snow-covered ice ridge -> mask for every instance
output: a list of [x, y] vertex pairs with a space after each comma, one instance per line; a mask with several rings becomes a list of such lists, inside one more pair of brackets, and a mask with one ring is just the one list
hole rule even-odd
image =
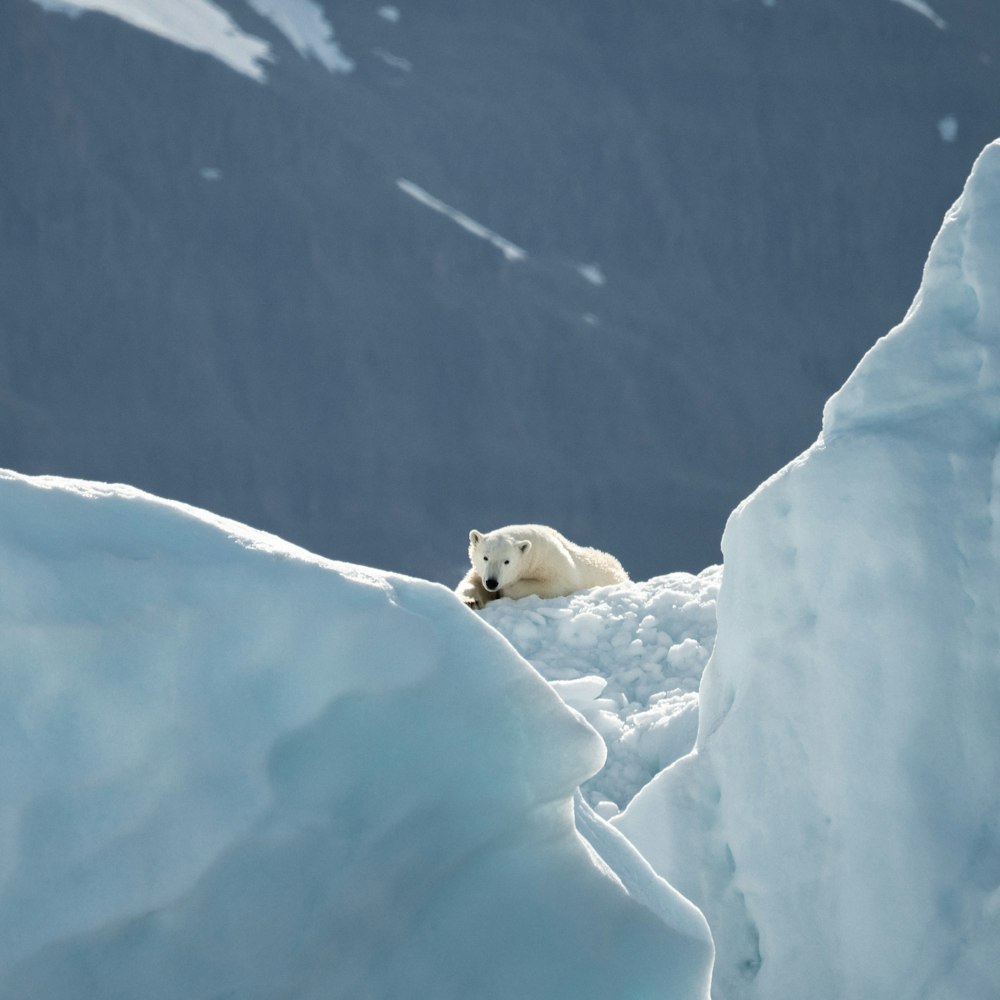
[[707, 914], [718, 951], [712, 995], [729, 1000], [994, 1000], [1000, 995], [1000, 289], [1000, 146], [986, 147], [932, 245], [917, 297], [902, 323], [876, 344], [825, 408], [822, 435], [813, 447], [756, 491], [730, 518], [724, 537], [725, 578], [719, 595], [717, 643], [703, 678], [696, 750], [649, 782], [615, 821], [654, 865]]
[[496, 600], [481, 612], [552, 685], [567, 703], [582, 714], [606, 740], [608, 758], [604, 768], [582, 787], [589, 802], [604, 816], [613, 815], [662, 769], [692, 749], [697, 729], [699, 681], [715, 641], [716, 603], [723, 568], [711, 567], [697, 576], [679, 572], [643, 582], [604, 587], [557, 599]]
[[[242, 29], [228, 13], [211, 0], [33, 0], [47, 10], [76, 16], [92, 12], [113, 16], [136, 28], [152, 33], [166, 40], [212, 56], [231, 68], [260, 82], [266, 80], [266, 65], [274, 61], [274, 54], [268, 42]], [[246, 0], [247, 5], [260, 16], [272, 22], [302, 57], [314, 57], [331, 71], [350, 72], [355, 64], [342, 51], [334, 39], [334, 32], [321, 6], [312, 0]]]
[[25, 1000], [191, 1000], [195, 998], [511, 998], [647, 997], [707, 1000], [713, 947], [700, 913], [658, 877], [621, 835], [588, 807], [575, 790], [604, 762], [605, 744], [499, 634], [439, 585], [321, 559], [265, 533], [128, 488], [0, 473], [0, 633], [0, 996]]

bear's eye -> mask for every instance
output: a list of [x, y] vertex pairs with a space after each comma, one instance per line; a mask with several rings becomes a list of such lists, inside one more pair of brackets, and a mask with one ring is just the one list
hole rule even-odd
[[508, 560], [504, 560], [504, 565], [509, 565], [509, 558]]
[[489, 557], [484, 555], [483, 557], [483, 561], [486, 562], [490, 561], [489, 560]]

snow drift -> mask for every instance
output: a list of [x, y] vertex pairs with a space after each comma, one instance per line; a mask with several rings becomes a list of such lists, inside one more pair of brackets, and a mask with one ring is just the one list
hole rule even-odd
[[322, 560], [268, 535], [129, 488], [0, 475], [0, 628], [5, 636], [0, 681], [0, 995], [19, 999], [264, 997], [706, 997], [712, 948], [702, 916], [657, 877], [619, 834], [578, 801], [579, 835], [573, 824], [573, 792], [604, 761], [604, 745], [500, 637], [440, 586]]
[[903, 322], [873, 348], [825, 409], [823, 433], [813, 448], [770, 480], [731, 516], [724, 538], [725, 569], [715, 650], [703, 676], [697, 748], [637, 794], [619, 825], [662, 873], [705, 910], [717, 944], [716, 996], [768, 1000], [991, 1000], [1000, 995], [1000, 351], [1000, 142], [987, 146], [931, 248], [919, 294]]

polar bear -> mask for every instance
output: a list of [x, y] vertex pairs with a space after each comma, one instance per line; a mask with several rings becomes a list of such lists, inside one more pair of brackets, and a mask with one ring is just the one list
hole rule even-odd
[[509, 525], [486, 533], [472, 530], [469, 535], [470, 569], [454, 591], [470, 607], [480, 609], [489, 601], [502, 597], [517, 599], [531, 595], [549, 598], [568, 595], [587, 588], [628, 581], [629, 577], [617, 559], [597, 549], [580, 546], [570, 541], [553, 528], [542, 525]]

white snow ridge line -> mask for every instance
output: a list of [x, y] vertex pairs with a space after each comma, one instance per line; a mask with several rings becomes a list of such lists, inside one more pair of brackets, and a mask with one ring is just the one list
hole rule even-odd
[[510, 261], [518, 261], [527, 258], [526, 251], [454, 208], [436, 198], [412, 182], [400, 177], [395, 183], [401, 190], [425, 206], [446, 216], [468, 232], [490, 243], [502, 252], [505, 258]]

